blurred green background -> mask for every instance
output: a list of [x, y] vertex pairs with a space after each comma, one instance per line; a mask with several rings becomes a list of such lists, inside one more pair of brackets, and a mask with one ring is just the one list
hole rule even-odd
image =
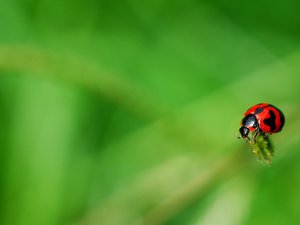
[[[1, 225], [218, 225], [275, 225], [300, 224], [300, 135], [299, 131], [300, 89], [300, 26], [299, 1], [291, 0], [278, 2], [257, 0], [248, 2], [217, 0], [213, 1], [167, 1], [75, 0], [71, 1], [47, 0], [2, 0], [0, 10], [0, 111]], [[271, 137], [276, 151], [272, 166], [257, 162], [248, 145], [237, 139], [239, 126], [244, 110], [259, 102], [269, 102], [279, 107], [286, 115], [286, 124], [282, 132]]]

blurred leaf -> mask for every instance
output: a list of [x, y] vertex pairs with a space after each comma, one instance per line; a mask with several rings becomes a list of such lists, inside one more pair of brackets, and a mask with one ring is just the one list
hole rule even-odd
[[[221, 1], [147, 1], [142, 3], [137, 1], [54, 1], [14, 0], [1, 3], [0, 16], [0, 76], [1, 168], [1, 224], [25, 225], [42, 224], [49, 225], [72, 224], [152, 224], [296, 224], [300, 222], [298, 201], [299, 146], [299, 58], [298, 3], [293, 0], [285, 2], [258, 2], [246, 3]], [[281, 133], [272, 136], [275, 152], [273, 163], [270, 167], [257, 163], [247, 145], [237, 138], [239, 123], [246, 108], [259, 102], [269, 102], [281, 108], [287, 118], [285, 127]]]

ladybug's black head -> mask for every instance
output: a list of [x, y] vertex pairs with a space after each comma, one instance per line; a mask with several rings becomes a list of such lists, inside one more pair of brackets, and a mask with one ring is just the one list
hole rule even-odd
[[249, 139], [248, 138], [248, 136], [249, 132], [253, 130], [258, 128], [258, 122], [255, 116], [256, 115], [250, 114], [248, 115], [247, 115], [242, 119], [241, 124], [242, 125], [239, 130], [241, 137]]
[[243, 126], [239, 129], [239, 131], [241, 135], [241, 137], [246, 138], [247, 138], [249, 133], [249, 129], [247, 127]]

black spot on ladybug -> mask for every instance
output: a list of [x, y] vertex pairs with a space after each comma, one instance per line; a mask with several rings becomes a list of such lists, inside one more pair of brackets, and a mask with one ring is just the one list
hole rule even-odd
[[257, 108], [254, 113], [255, 115], [260, 113], [263, 112], [264, 108], [262, 106], [261, 108]]
[[276, 117], [275, 113], [271, 110], [269, 110], [270, 117], [266, 119], [263, 120], [263, 121], [266, 125], [270, 127], [270, 131], [272, 132], [272, 131], [276, 130], [276, 122], [275, 124]]

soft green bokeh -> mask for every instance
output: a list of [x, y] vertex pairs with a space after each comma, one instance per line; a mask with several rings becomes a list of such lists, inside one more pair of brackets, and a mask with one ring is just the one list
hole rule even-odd
[[[226, 225], [283, 225], [300, 223], [300, 137], [299, 133], [300, 87], [300, 2], [293, 0], [283, 2], [263, 1], [240, 2], [236, 1], [157, 1], [102, 1], [16, 0], [2, 1], [0, 10], [0, 113], [1, 225]], [[250, 106], [262, 102], [269, 102], [282, 109], [286, 117], [286, 124], [282, 132], [271, 136], [275, 151], [271, 167], [256, 161], [249, 146], [237, 138], [239, 126], [243, 114]]]

